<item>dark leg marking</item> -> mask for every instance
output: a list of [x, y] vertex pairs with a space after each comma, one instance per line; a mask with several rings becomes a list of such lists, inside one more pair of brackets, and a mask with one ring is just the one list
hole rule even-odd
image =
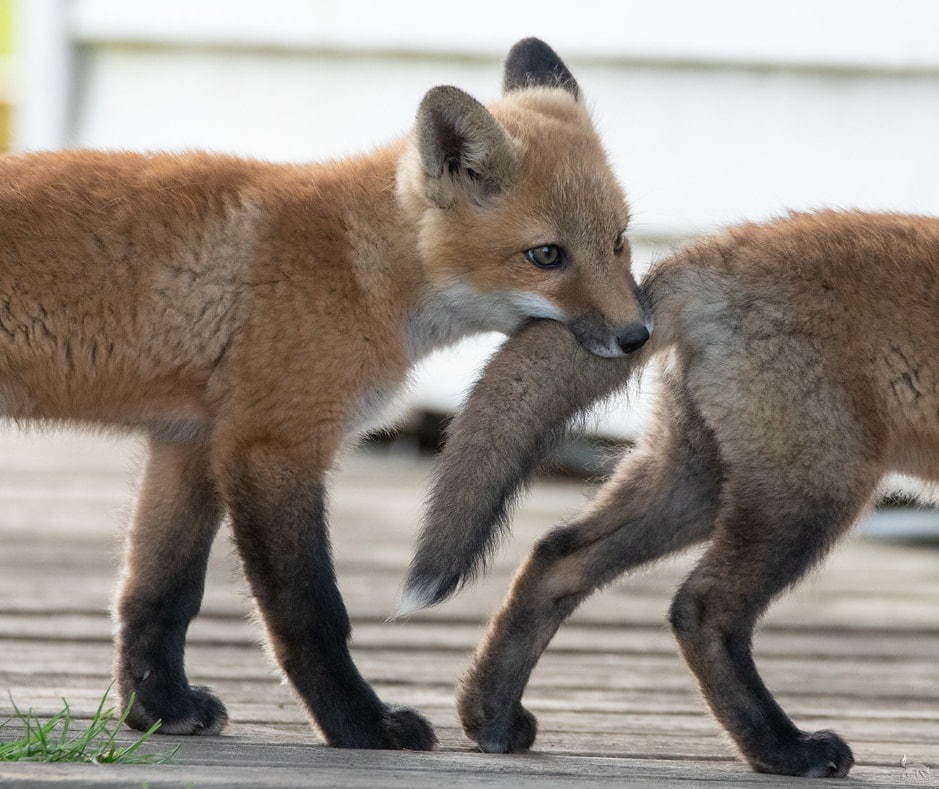
[[134, 692], [137, 701], [126, 722], [134, 728], [144, 730], [160, 719], [160, 734], [218, 734], [228, 720], [224, 705], [206, 688], [190, 686], [184, 668], [184, 651], [187, 628], [200, 607], [209, 552], [222, 515], [219, 496], [210, 476], [206, 452], [203, 447], [151, 441], [151, 452], [135, 519], [128, 535], [123, 578], [116, 607], [117, 627], [117, 650], [115, 679], [124, 705]]
[[750, 650], [754, 625], [771, 600], [821, 558], [830, 544], [856, 518], [859, 506], [842, 504], [831, 500], [805, 500], [797, 490], [786, 496], [753, 496], [751, 491], [746, 501], [734, 500], [723, 515], [712, 545], [676, 595], [670, 613], [672, 625], [688, 663], [696, 675], [708, 704], [756, 771], [806, 777], [844, 777], [854, 763], [851, 748], [831, 731], [807, 732], [799, 730], [780, 707], [759, 676]]
[[432, 750], [437, 740], [427, 720], [411, 709], [385, 705], [359, 673], [349, 652], [350, 622], [336, 582], [327, 528], [322, 484], [295, 485], [290, 472], [267, 469], [261, 475], [243, 469], [233, 477], [228, 499], [236, 542], [279, 663], [330, 745], [349, 748]]

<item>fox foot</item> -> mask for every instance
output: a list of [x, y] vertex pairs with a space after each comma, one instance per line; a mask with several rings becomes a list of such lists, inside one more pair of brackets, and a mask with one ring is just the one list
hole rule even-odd
[[853, 765], [854, 759], [851, 749], [844, 740], [832, 731], [823, 730], [812, 733], [806, 732], [771, 753], [758, 756], [747, 756], [748, 760], [756, 771], [784, 775], [808, 777], [829, 777], [838, 778], [845, 777]]
[[[143, 688], [137, 691], [133, 707], [126, 720], [127, 725], [135, 729], [145, 731], [158, 721], [162, 722], [156, 733], [178, 735], [218, 735], [228, 722], [226, 707], [208, 688], [188, 686], [184, 689], [159, 693]], [[125, 707], [129, 700], [129, 692], [123, 700]]]
[[382, 743], [376, 747], [388, 749], [428, 751], [433, 750], [438, 740], [431, 725], [423, 716], [411, 708], [393, 705], [389, 705], [381, 721], [382, 737]]
[[501, 711], [495, 715], [487, 715], [477, 696], [472, 697], [465, 695], [460, 702], [460, 717], [465, 733], [478, 744], [481, 751], [488, 753], [516, 753], [528, 751], [534, 742], [537, 732], [537, 718], [520, 704], [516, 704], [507, 711]]

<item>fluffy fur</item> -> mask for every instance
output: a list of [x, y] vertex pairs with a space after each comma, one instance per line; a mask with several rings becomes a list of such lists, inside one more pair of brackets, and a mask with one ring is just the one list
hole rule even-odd
[[807, 776], [845, 776], [853, 763], [851, 749], [834, 732], [803, 732], [788, 718], [759, 678], [750, 650], [753, 627], [772, 599], [811, 568], [869, 505], [882, 477], [894, 471], [936, 482], [939, 470], [939, 219], [886, 214], [824, 212], [741, 226], [694, 244], [656, 265], [642, 285], [657, 325], [652, 340], [638, 356], [608, 361], [586, 354], [557, 323], [538, 322], [511, 339], [493, 360], [454, 427], [442, 458], [409, 584], [423, 602], [443, 599], [476, 571], [513, 495], [572, 414], [620, 386], [655, 354], [666, 364], [653, 426], [577, 518], [542, 538], [516, 576], [508, 597], [492, 622], [463, 684], [459, 704], [464, 729], [486, 751], [527, 750], [535, 738], [536, 722], [520, 703], [529, 674], [560, 624], [592, 591], [634, 568], [700, 541], [710, 540], [702, 559], [675, 596], [670, 617], [676, 636], [711, 708], [751, 765], [758, 771]]
[[[528, 40], [512, 51], [538, 53], [511, 65], [511, 90], [488, 109], [453, 86], [431, 89], [420, 105], [412, 134], [366, 155], [321, 165], [280, 165], [202, 154], [174, 156], [76, 151], [0, 158], [0, 416], [142, 429], [150, 438], [151, 455], [134, 525], [129, 532], [123, 577], [116, 607], [116, 681], [125, 699], [137, 695], [128, 723], [142, 729], [162, 719], [162, 732], [214, 734], [226, 723], [225, 707], [207, 689], [191, 687], [182, 666], [186, 631], [201, 602], [207, 557], [223, 512], [230, 513], [236, 543], [278, 662], [328, 742], [343, 747], [427, 749], [436, 741], [429, 724], [414, 711], [385, 705], [358, 672], [348, 652], [349, 620], [335, 581], [326, 522], [325, 474], [349, 437], [375, 422], [420, 357], [471, 332], [512, 331], [531, 316], [556, 312], [612, 334], [642, 318], [624, 253], [613, 244], [626, 221], [626, 206], [585, 108], [568, 88], [540, 78], [538, 69], [569, 73], [545, 44]], [[537, 269], [524, 255], [528, 247], [563, 244], [570, 264], [554, 272]]]

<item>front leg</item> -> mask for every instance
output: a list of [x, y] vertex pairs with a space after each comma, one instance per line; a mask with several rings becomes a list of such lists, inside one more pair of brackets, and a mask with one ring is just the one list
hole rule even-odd
[[152, 440], [146, 474], [140, 494], [135, 520], [128, 534], [122, 581], [115, 607], [117, 649], [114, 678], [124, 707], [133, 695], [135, 702], [126, 721], [133, 728], [144, 730], [161, 720], [160, 734], [218, 734], [228, 721], [225, 707], [207, 688], [190, 686], [184, 668], [184, 647], [188, 626], [200, 607], [209, 552], [222, 516], [220, 498], [209, 472], [209, 458], [204, 446]]
[[430, 750], [437, 742], [429, 722], [411, 709], [385, 705], [359, 673], [349, 652], [350, 621], [336, 583], [326, 521], [322, 466], [311, 452], [299, 452], [268, 442], [241, 447], [223, 463], [222, 475], [226, 502], [230, 510], [235, 539], [252, 590], [265, 623], [276, 659], [330, 745], [349, 748]]

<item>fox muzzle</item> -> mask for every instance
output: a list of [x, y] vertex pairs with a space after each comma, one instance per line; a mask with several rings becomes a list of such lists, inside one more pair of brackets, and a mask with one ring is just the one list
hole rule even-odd
[[641, 348], [648, 340], [650, 336], [650, 332], [644, 323], [638, 322], [625, 327], [618, 332], [616, 336], [616, 342], [624, 354], [628, 354]]
[[624, 356], [641, 348], [649, 339], [650, 331], [644, 322], [639, 321], [620, 327], [612, 327], [603, 318], [585, 317], [568, 322], [568, 326], [580, 344], [587, 350], [595, 355], [610, 358]]

